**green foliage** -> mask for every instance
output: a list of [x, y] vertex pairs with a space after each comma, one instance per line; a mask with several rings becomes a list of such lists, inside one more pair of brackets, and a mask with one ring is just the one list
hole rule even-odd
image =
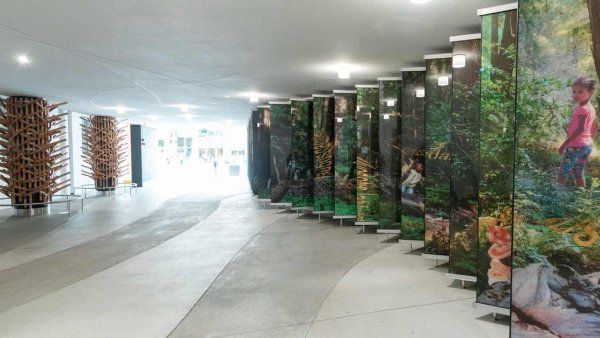
[[401, 238], [407, 240], [423, 240], [424, 233], [425, 229], [424, 220], [422, 217], [418, 217], [402, 214], [401, 231]]
[[335, 214], [338, 215], [356, 215], [356, 204], [354, 203], [347, 203], [340, 199], [336, 197], [335, 200]]

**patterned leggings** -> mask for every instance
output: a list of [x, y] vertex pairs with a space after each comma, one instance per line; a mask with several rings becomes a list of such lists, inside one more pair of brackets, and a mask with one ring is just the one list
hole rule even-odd
[[584, 175], [584, 171], [588, 158], [592, 151], [592, 145], [581, 147], [566, 147], [564, 155], [560, 169], [560, 173], [561, 177], [570, 178], [572, 174], [575, 178], [582, 178]]

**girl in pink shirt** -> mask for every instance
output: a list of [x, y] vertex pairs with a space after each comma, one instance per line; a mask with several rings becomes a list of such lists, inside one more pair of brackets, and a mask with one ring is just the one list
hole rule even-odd
[[588, 77], [583, 77], [577, 79], [572, 85], [572, 98], [577, 105], [572, 114], [568, 127], [567, 134], [567, 138], [558, 151], [564, 155], [560, 169], [560, 174], [558, 180], [562, 185], [566, 185], [567, 180], [574, 176], [577, 187], [585, 187], [584, 171], [588, 158], [592, 151], [594, 140], [597, 130], [596, 111], [590, 101], [594, 94], [596, 89], [596, 81]]

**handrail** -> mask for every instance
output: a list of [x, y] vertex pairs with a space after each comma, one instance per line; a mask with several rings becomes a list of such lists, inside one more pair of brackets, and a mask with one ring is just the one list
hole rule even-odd
[[104, 191], [108, 191], [111, 195], [111, 191], [119, 189], [117, 188], [122, 188], [126, 191], [128, 187], [130, 196], [132, 193], [132, 191], [134, 188], [137, 194], [137, 189], [138, 185], [139, 184], [131, 182], [133, 183], [118, 183], [117, 185], [104, 187], [100, 187], [100, 189], [97, 188], [94, 183], [89, 184], [85, 184], [78, 187], [75, 187], [75, 189], [83, 190], [83, 198], [87, 198], [87, 190]]
[[[68, 213], [71, 214], [71, 210], [70, 203], [81, 199], [81, 209], [83, 212], [84, 208], [83, 196], [74, 194], [64, 195], [66, 194], [56, 194], [58, 195], [53, 195], [49, 201], [43, 202], [19, 203], [12, 203], [8, 204], [4, 203], [0, 203], [0, 207], [11, 207], [22, 210], [29, 210], [30, 212], [29, 216], [32, 217], [33, 213], [34, 206], [45, 206], [55, 204], [67, 203]], [[54, 200], [54, 197], [68, 197], [65, 199]], [[0, 201], [5, 200], [12, 200], [8, 197], [4, 197], [0, 199]]]

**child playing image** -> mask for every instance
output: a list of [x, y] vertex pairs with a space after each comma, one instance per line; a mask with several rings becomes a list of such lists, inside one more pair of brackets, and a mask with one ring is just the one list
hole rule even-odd
[[416, 185], [420, 182], [422, 178], [423, 168], [423, 163], [417, 162], [413, 170], [412, 165], [413, 161], [411, 160], [408, 176], [402, 183], [401, 190], [403, 194], [412, 195], [414, 194], [414, 189]]
[[586, 184], [584, 176], [585, 168], [587, 161], [592, 151], [594, 139], [598, 128], [596, 117], [596, 111], [590, 101], [594, 94], [596, 89], [596, 81], [589, 77], [582, 77], [575, 80], [572, 85], [572, 99], [577, 105], [574, 109], [567, 130], [567, 138], [559, 149], [559, 153], [564, 155], [561, 163], [558, 181], [561, 185], [566, 185], [570, 177], [574, 177], [575, 181], [577, 187], [585, 187]]

